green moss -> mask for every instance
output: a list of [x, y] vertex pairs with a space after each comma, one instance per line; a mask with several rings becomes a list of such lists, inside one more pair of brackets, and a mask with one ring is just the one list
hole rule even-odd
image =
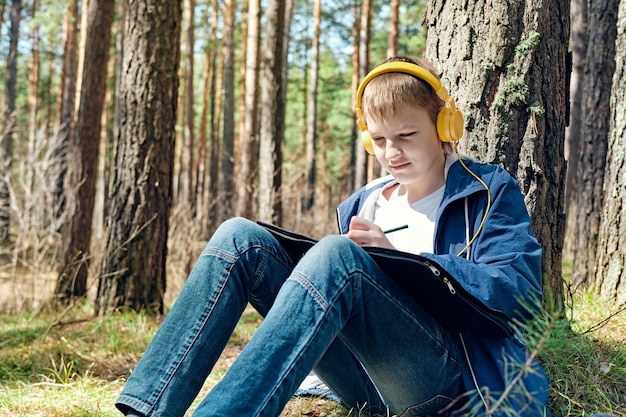
[[521, 54], [526, 55], [533, 51], [534, 49], [539, 43], [541, 39], [541, 35], [535, 31], [531, 31], [526, 38], [522, 39], [518, 46], [515, 49], [517, 53]]
[[537, 116], [541, 116], [545, 114], [545, 108], [542, 106], [537, 102], [534, 102], [529, 105], [528, 110], [531, 113]]
[[499, 91], [497, 97], [492, 104], [490, 111], [506, 108], [517, 105], [522, 106], [526, 104], [529, 96], [529, 90], [527, 85], [521, 77], [515, 75], [508, 79]]

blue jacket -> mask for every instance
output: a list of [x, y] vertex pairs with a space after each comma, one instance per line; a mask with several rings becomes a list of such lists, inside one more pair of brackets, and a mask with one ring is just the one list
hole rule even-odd
[[[542, 300], [541, 249], [531, 230], [529, 216], [518, 184], [505, 170], [496, 165], [475, 163], [464, 159], [466, 165], [486, 183], [491, 192], [491, 206], [482, 230], [469, 249], [469, 254], [457, 255], [467, 244], [467, 236], [472, 237], [482, 221], [487, 204], [487, 193], [484, 187], [456, 161], [450, 166], [446, 179], [445, 192], [436, 216], [434, 243], [434, 254], [421, 253], [438, 263], [460, 282], [462, 286], [490, 307], [503, 312], [512, 318], [524, 321], [532, 318], [533, 312], [527, 305], [537, 306]], [[532, 371], [527, 366], [515, 384], [510, 384], [520, 373], [520, 369], [527, 360], [528, 352], [519, 337], [505, 338], [483, 338], [461, 333], [459, 344], [466, 357], [463, 377], [470, 404], [468, 409], [473, 416], [486, 415], [485, 401], [492, 407], [504, 389], [511, 386], [505, 405], [521, 416], [548, 416], [548, 380], [537, 360], [531, 360]], [[351, 216], [358, 215], [368, 197], [393, 179], [378, 180], [358, 190], [338, 207], [337, 212], [340, 232], [347, 233]], [[493, 411], [492, 416], [504, 415], [504, 409], [500, 407]]]

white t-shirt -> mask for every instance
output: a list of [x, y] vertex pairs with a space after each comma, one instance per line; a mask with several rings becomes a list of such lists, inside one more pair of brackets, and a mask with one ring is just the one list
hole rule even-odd
[[[398, 250], [417, 254], [421, 252], [433, 253], [433, 242], [436, 214], [444, 193], [445, 185], [429, 195], [412, 204], [408, 203], [406, 194], [398, 195], [398, 186], [393, 191], [388, 201], [381, 191], [376, 202], [373, 221], [385, 231], [399, 226], [408, 225], [408, 228], [386, 234], [387, 238]], [[397, 182], [393, 181], [384, 188], [396, 186]]]
[[[399, 183], [394, 180], [385, 185], [372, 199], [368, 198], [359, 215], [372, 221], [384, 230], [406, 225], [408, 228], [387, 234], [387, 237], [397, 250], [418, 254], [422, 252], [433, 253], [436, 214], [444, 195], [445, 185], [427, 196], [412, 204], [408, 203], [406, 195], [400, 197], [395, 189], [388, 201], [383, 195], [383, 190], [395, 186]], [[451, 165], [459, 159], [455, 153], [446, 156], [444, 171], [445, 179]]]

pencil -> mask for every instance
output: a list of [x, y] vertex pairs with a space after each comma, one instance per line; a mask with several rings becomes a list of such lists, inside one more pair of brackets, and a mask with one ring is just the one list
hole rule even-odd
[[400, 226], [389, 229], [384, 231], [383, 233], [386, 234], [391, 233], [408, 228], [409, 227], [408, 224], [407, 224]]

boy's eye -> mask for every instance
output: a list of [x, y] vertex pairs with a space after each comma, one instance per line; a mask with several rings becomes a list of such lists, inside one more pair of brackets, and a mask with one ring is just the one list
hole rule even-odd
[[380, 136], [376, 136], [372, 137], [372, 140], [376, 142], [379, 141], [384, 140], [384, 137]]
[[416, 134], [416, 132], [408, 132], [400, 134], [400, 137], [410, 137]]

